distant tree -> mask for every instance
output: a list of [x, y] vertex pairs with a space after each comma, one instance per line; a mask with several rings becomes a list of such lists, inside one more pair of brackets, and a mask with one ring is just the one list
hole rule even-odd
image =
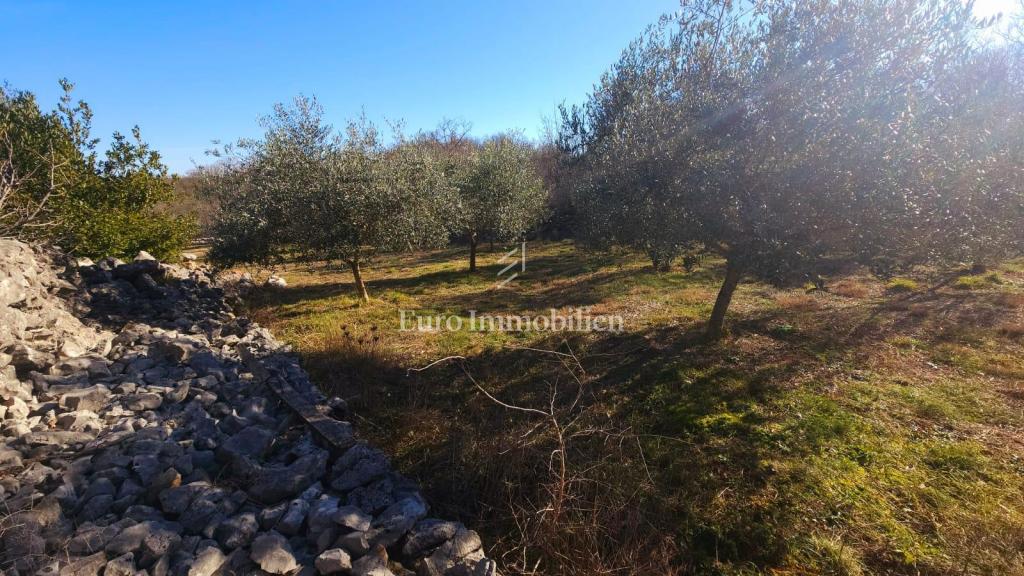
[[215, 225], [216, 237], [211, 256], [223, 265], [238, 262], [268, 263], [280, 260], [290, 253], [304, 260], [344, 263], [351, 269], [357, 292], [362, 301], [370, 300], [363, 275], [364, 267], [377, 253], [439, 245], [446, 241], [450, 232], [450, 210], [454, 203], [453, 190], [448, 184], [440, 162], [397, 136], [398, 143], [389, 149], [382, 145], [376, 128], [364, 118], [349, 123], [342, 135], [323, 122], [321, 107], [314, 99], [299, 97], [290, 108], [279, 104], [263, 122], [267, 132], [261, 140], [241, 142], [210, 179], [210, 193], [223, 198]]
[[[708, 337], [720, 338], [730, 300], [742, 276], [751, 275], [781, 283], [811, 276], [825, 263], [837, 260], [860, 262], [884, 273], [920, 262], [991, 257], [1014, 248], [1022, 205], [1019, 152], [1010, 147], [1020, 128], [1020, 99], [1015, 106], [1007, 74], [990, 75], [982, 85], [973, 70], [999, 68], [978, 49], [970, 6], [954, 0], [854, 0], [787, 3], [700, 0], [688, 2], [627, 49], [584, 106], [564, 111], [561, 143], [580, 166], [578, 200], [589, 236], [647, 250], [656, 266], [685, 249], [704, 249], [726, 258], [726, 275], [707, 326]], [[998, 101], [1004, 116], [988, 108]]]
[[170, 216], [158, 208], [173, 199], [173, 183], [157, 152], [143, 142], [138, 127], [133, 128], [130, 138], [118, 133], [114, 133], [112, 145], [99, 161], [95, 148], [98, 141], [90, 136], [92, 112], [86, 103], [72, 100], [72, 83], [62, 79], [63, 95], [55, 111], [42, 112], [32, 93], [0, 88], [0, 235], [16, 236], [28, 240], [55, 242], [72, 253], [90, 256], [134, 256], [139, 250], [147, 250], [159, 257], [170, 257], [187, 243], [195, 231], [190, 215]]
[[574, 183], [572, 179], [572, 173], [569, 167], [571, 160], [555, 143], [554, 138], [550, 138], [534, 148], [533, 163], [547, 193], [547, 217], [538, 229], [543, 238], [560, 239], [570, 237], [574, 234], [576, 227], [577, 209], [572, 192]]
[[493, 137], [482, 144], [473, 157], [472, 165], [459, 190], [460, 227], [470, 244], [470, 272], [476, 271], [477, 250], [480, 240], [507, 241], [519, 238], [543, 220], [547, 207], [547, 193], [532, 160], [533, 151], [530, 145], [515, 135], [508, 134]]
[[360, 296], [365, 302], [369, 298], [362, 275], [362, 267], [378, 253], [440, 246], [447, 242], [451, 227], [450, 213], [454, 192], [445, 177], [442, 165], [419, 148], [407, 144], [399, 137], [399, 143], [390, 149], [381, 148], [376, 129], [364, 119], [349, 124], [340, 151], [330, 156], [325, 179], [307, 188], [306, 194], [297, 197], [302, 204], [312, 208], [301, 221], [295, 221], [300, 246], [316, 259], [341, 260], [350, 267]]

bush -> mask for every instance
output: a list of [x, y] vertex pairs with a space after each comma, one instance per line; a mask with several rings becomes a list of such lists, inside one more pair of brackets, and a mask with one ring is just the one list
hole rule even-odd
[[1002, 278], [995, 272], [982, 275], [971, 275], [958, 277], [953, 285], [954, 288], [962, 290], [968, 290], [981, 289], [1003, 284]]
[[62, 247], [72, 253], [91, 256], [114, 256], [128, 259], [145, 250], [161, 260], [171, 260], [185, 248], [194, 236], [196, 229], [194, 220], [188, 216], [172, 216], [150, 212], [110, 211], [87, 209], [81, 212], [82, 218], [68, 231]]
[[105, 256], [132, 257], [141, 249], [163, 258], [170, 258], [187, 245], [195, 231], [194, 219], [190, 215], [169, 216], [157, 208], [174, 204], [174, 183], [158, 154], [142, 141], [139, 128], [134, 126], [129, 137], [115, 131], [111, 147], [100, 157], [95, 151], [97, 140], [90, 137], [91, 111], [86, 103], [71, 99], [72, 83], [61, 81], [64, 94], [56, 110], [42, 112], [33, 93], [0, 88], [0, 199], [0, 235], [14, 236], [24, 240], [56, 243], [73, 254], [94, 257]]
[[886, 285], [886, 290], [892, 293], [909, 293], [918, 291], [920, 288], [919, 284], [914, 280], [908, 278], [904, 278], [892, 278]]

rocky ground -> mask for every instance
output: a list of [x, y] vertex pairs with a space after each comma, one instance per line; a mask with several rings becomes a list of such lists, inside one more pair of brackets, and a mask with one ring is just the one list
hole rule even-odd
[[311, 384], [295, 358], [263, 328], [234, 315], [215, 279], [200, 269], [159, 263], [143, 253], [134, 261], [74, 261], [9, 240], [0, 240], [0, 568], [4, 574], [119, 575], [307, 574], [495, 576], [495, 562], [485, 558], [478, 535], [458, 523], [428, 518], [428, 507], [414, 483], [393, 471], [384, 453], [357, 440], [347, 422], [344, 401], [324, 398]]

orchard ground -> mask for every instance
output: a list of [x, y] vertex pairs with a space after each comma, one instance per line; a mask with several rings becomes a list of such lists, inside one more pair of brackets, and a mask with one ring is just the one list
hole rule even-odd
[[[459, 518], [482, 533], [506, 572], [560, 574], [630, 573], [819, 574], [1024, 574], [1024, 261], [1015, 261], [943, 284], [944, 275], [930, 269], [886, 282], [859, 271], [828, 279], [826, 290], [742, 283], [728, 314], [729, 336], [714, 345], [700, 339], [723, 273], [721, 262], [709, 262], [691, 272], [657, 273], [637, 254], [589, 253], [563, 243], [531, 243], [527, 270], [502, 290], [494, 288], [502, 249], [482, 254], [480, 272], [468, 274], [466, 250], [456, 249], [385, 257], [365, 270], [372, 301], [360, 303], [347, 269], [291, 264], [277, 271], [289, 282], [285, 289], [262, 289], [249, 298], [250, 314], [303, 354], [305, 367], [325, 390], [350, 401], [362, 435], [388, 450], [399, 469], [420, 481], [438, 514]], [[578, 308], [624, 318], [622, 333], [400, 331], [400, 310], [445, 316], [479, 313], [538, 315]]]

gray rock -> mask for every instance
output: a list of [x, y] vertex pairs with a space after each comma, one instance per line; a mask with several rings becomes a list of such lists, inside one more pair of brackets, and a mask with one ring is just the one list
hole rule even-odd
[[372, 535], [362, 531], [355, 531], [343, 535], [337, 540], [337, 545], [349, 552], [352, 556], [357, 557], [367, 554], [370, 550], [369, 540]]
[[224, 442], [218, 451], [218, 455], [227, 461], [243, 457], [258, 457], [266, 451], [274, 437], [273, 431], [257, 426], [252, 426], [239, 432]]
[[188, 508], [194, 498], [198, 495], [210, 489], [209, 483], [203, 482], [195, 482], [188, 484], [168, 489], [159, 493], [159, 501], [164, 512], [175, 515], [180, 515]]
[[477, 563], [472, 572], [472, 576], [499, 576], [496, 562], [488, 558], [484, 558]]
[[136, 571], [134, 556], [131, 552], [110, 560], [104, 569], [103, 576], [134, 576]]
[[348, 505], [357, 507], [370, 514], [374, 514], [390, 506], [395, 502], [393, 482], [388, 478], [383, 478], [368, 485], [357, 488], [353, 490], [348, 494], [347, 501]]
[[58, 427], [64, 430], [77, 431], [82, 431], [100, 428], [99, 416], [94, 412], [87, 410], [78, 410], [64, 413], [56, 417], [56, 423]]
[[78, 530], [68, 543], [68, 551], [75, 555], [80, 555], [91, 554], [102, 550], [124, 527], [121, 522], [107, 526], [102, 526], [84, 525]]
[[417, 572], [429, 576], [441, 576], [458, 563], [468, 559], [475, 561], [482, 559], [481, 542], [476, 532], [462, 529], [458, 531], [454, 537], [440, 546], [429, 556], [417, 563]]
[[227, 557], [217, 546], [206, 546], [197, 553], [188, 570], [187, 576], [211, 576], [215, 573], [225, 564]]
[[20, 451], [0, 447], [0, 471], [12, 468], [18, 468], [23, 465]]
[[18, 342], [7, 349], [6, 351], [11, 357], [10, 363], [20, 372], [36, 371], [40, 372], [44, 371], [53, 363], [54, 359], [52, 355], [41, 352], [20, 342]]
[[264, 466], [254, 467], [245, 475], [251, 480], [247, 491], [249, 495], [259, 502], [275, 502], [297, 495], [314, 483], [323, 476], [326, 470], [327, 452], [319, 449], [312, 453], [301, 457], [287, 466]]
[[5, 418], [10, 419], [23, 420], [27, 418], [31, 411], [27, 403], [19, 397], [12, 397], [4, 400], [4, 405], [6, 408]]
[[368, 554], [360, 558], [353, 563], [351, 572], [352, 576], [395, 576], [388, 567], [388, 557], [386, 551], [383, 547], [379, 546]]
[[157, 550], [163, 547], [162, 543], [172, 542], [176, 536], [180, 542], [178, 534], [181, 530], [181, 525], [171, 522], [145, 521], [125, 528], [104, 547], [109, 554], [122, 555], [129, 552], [138, 553], [148, 539], [147, 550]]
[[271, 574], [285, 574], [299, 567], [295, 556], [288, 542], [281, 534], [272, 531], [263, 533], [256, 537], [251, 546], [250, 557], [262, 570]]
[[317, 534], [335, 525], [334, 516], [338, 509], [339, 501], [338, 497], [324, 496], [312, 504], [308, 516], [307, 524], [311, 533]]
[[372, 517], [356, 507], [352, 506], [342, 506], [336, 510], [333, 516], [333, 521], [337, 524], [351, 530], [360, 531], [367, 531], [371, 528]]
[[157, 528], [150, 531], [143, 539], [141, 547], [143, 564], [147, 565], [154, 562], [161, 557], [172, 552], [178, 547], [181, 542], [180, 529], [176, 530], [169, 528], [169, 524], [157, 524]]
[[143, 274], [158, 274], [160, 270], [159, 262], [153, 259], [147, 260], [139, 260], [124, 264], [120, 264], [114, 267], [112, 274], [114, 278], [119, 279], [132, 280]]
[[164, 361], [174, 363], [182, 363], [187, 362], [190, 357], [196, 350], [196, 346], [193, 342], [182, 339], [174, 340], [163, 340], [155, 342], [150, 346], [149, 353], [149, 357], [159, 361]]
[[82, 495], [83, 501], [86, 501], [96, 496], [103, 495], [109, 495], [113, 496], [117, 493], [117, 489], [113, 482], [107, 478], [100, 477], [102, 478], [95, 479], [88, 487]]
[[434, 519], [426, 519], [415, 524], [408, 534], [401, 550], [402, 556], [407, 559], [416, 559], [424, 555], [453, 537], [459, 530], [464, 528], [460, 523]]
[[182, 381], [173, 388], [167, 391], [164, 395], [165, 400], [171, 403], [180, 403], [186, 399], [190, 390], [190, 384], [186, 381]]
[[234, 516], [219, 524], [214, 533], [215, 539], [226, 549], [233, 549], [247, 546], [251, 541], [259, 530], [259, 526], [255, 513], [251, 511], [247, 511]]
[[[32, 393], [33, 389], [31, 384], [22, 382], [18, 380], [13, 366], [5, 366], [0, 372], [0, 398], [17, 398], [27, 401], [32, 399]], [[4, 358], [10, 359], [9, 355], [3, 353]]]
[[77, 411], [80, 410], [88, 410], [94, 412], [99, 412], [105, 405], [111, 392], [104, 386], [98, 384], [85, 388], [71, 391], [62, 395], [59, 400], [59, 405], [67, 410]]
[[90, 521], [99, 519], [110, 512], [115, 498], [111, 495], [105, 494], [96, 496], [88, 500], [76, 516], [81, 521]]
[[107, 561], [105, 552], [98, 552], [86, 557], [77, 559], [60, 569], [60, 576], [99, 576]]
[[374, 528], [380, 529], [397, 535], [396, 539], [413, 527], [416, 523], [426, 515], [428, 509], [426, 504], [421, 497], [407, 497], [388, 507], [377, 517], [373, 523]]
[[154, 455], [143, 454], [132, 457], [131, 466], [132, 471], [138, 475], [142, 485], [149, 487], [164, 469], [158, 457]]
[[216, 376], [218, 380], [224, 381], [226, 369], [222, 363], [209, 351], [201, 351], [192, 355], [187, 364], [200, 376]]
[[162, 405], [163, 399], [158, 393], [137, 393], [124, 396], [124, 406], [129, 410], [136, 412], [148, 410], [155, 410]]
[[276, 526], [276, 530], [284, 534], [291, 535], [297, 534], [302, 526], [309, 510], [310, 506], [307, 501], [300, 499], [296, 499], [290, 502], [286, 511]]
[[261, 510], [258, 517], [261, 528], [265, 530], [268, 530], [274, 526], [280, 520], [287, 510], [290, 504], [286, 502], [282, 502], [268, 507]]
[[348, 449], [335, 463], [331, 471], [331, 485], [335, 490], [346, 491], [365, 485], [376, 479], [383, 477], [390, 469], [387, 457], [380, 451], [370, 447], [362, 442]]
[[349, 555], [346, 551], [339, 548], [324, 551], [315, 559], [315, 566], [319, 574], [334, 574], [342, 572], [348, 572], [352, 569], [351, 559]]
[[25, 444], [33, 446], [58, 446], [65, 447], [85, 444], [91, 441], [96, 437], [92, 434], [87, 432], [81, 431], [47, 430], [27, 433], [22, 436]]

